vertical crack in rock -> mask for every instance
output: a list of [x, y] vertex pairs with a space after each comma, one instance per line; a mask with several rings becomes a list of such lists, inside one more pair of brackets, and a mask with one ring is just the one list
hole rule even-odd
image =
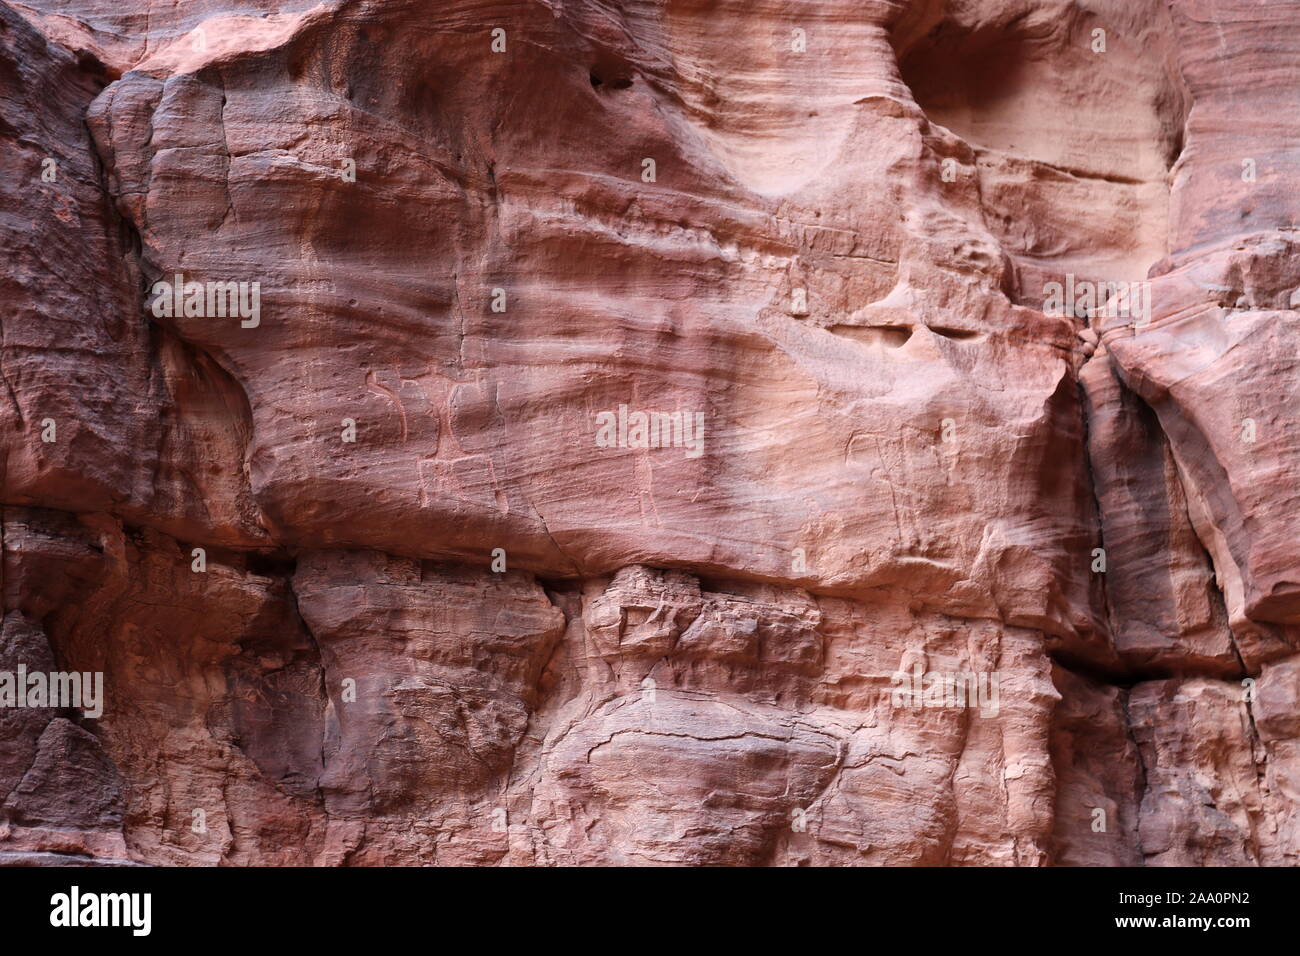
[[1120, 690], [1121, 695], [1124, 730], [1133, 747], [1137, 760], [1140, 784], [1136, 802], [1136, 828], [1137, 844], [1136, 849], [1144, 863], [1148, 856], [1142, 845], [1142, 816], [1150, 779], [1141, 746], [1136, 735], [1129, 705], [1131, 688]]

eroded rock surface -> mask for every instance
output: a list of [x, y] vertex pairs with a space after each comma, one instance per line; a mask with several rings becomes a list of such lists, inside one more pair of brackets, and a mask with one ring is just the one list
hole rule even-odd
[[[183, 864], [1128, 865], [1300, 864], [1300, 619], [1297, 166], [1300, 0], [875, 0], [855, 4], [539, 1], [495, 6], [426, 0], [0, 0], [0, 232], [6, 244], [0, 350], [1, 671], [103, 675], [103, 713], [60, 702], [0, 706], [0, 859]], [[1076, 302], [1080, 282], [1109, 290]]]

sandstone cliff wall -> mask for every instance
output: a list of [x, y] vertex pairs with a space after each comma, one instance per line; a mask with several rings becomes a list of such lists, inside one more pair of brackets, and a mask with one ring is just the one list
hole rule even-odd
[[178, 864], [1294, 865], [1300, 861], [1300, 311], [1300, 2], [1239, 0], [626, 0], [190, 0], [0, 0], [0, 447], [4, 610], [0, 670], [103, 674], [103, 714], [75, 707], [0, 707], [0, 862], [63, 858]]

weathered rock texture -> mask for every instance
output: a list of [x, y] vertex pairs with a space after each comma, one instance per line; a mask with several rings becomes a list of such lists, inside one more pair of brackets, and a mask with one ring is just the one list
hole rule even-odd
[[[719, 0], [519, 0], [0, 0], [3, 604], [0, 670], [103, 672], [104, 714], [73, 707], [0, 708], [0, 862], [121, 861], [173, 864], [1300, 864], [1300, 152], [1300, 0]], [[1072, 281], [1149, 282], [1148, 315], [1054, 307], [1048, 287]], [[174, 275], [189, 283], [258, 283], [257, 318], [170, 306]], [[900, 692], [926, 673], [985, 680], [977, 702]], [[623, 413], [681, 413], [654, 444], [606, 426]]]

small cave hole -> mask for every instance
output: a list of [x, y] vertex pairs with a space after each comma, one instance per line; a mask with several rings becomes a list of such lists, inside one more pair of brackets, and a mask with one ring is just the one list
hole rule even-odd
[[829, 327], [831, 333], [868, 345], [882, 346], [887, 349], [897, 349], [903, 347], [911, 338], [912, 328], [906, 325], [888, 326], [854, 326], [839, 324]]
[[929, 326], [930, 330], [937, 335], [953, 340], [962, 341], [977, 339], [981, 337], [981, 333], [975, 331], [942, 327]]
[[630, 75], [603, 75], [602, 71], [594, 69], [589, 74], [590, 85], [596, 89], [623, 90], [632, 87], [633, 80]]

